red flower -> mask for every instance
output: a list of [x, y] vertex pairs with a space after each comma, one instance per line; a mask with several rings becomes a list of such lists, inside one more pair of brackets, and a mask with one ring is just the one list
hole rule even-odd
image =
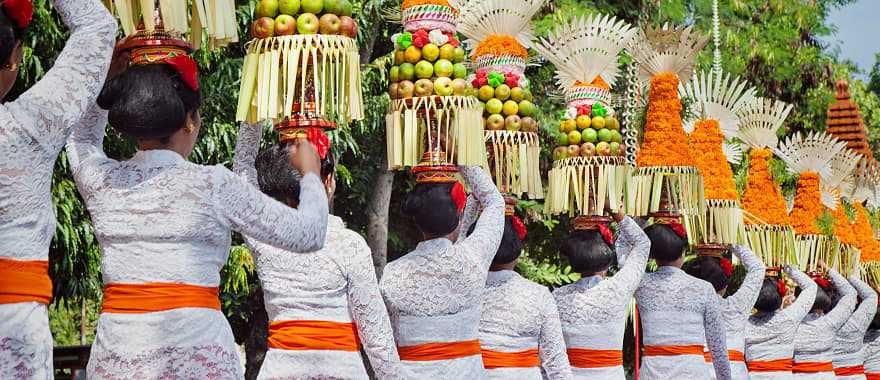
[[17, 24], [19, 28], [24, 29], [28, 27], [31, 22], [33, 14], [33, 5], [31, 0], [4, 0], [2, 4], [3, 10], [7, 16]]
[[816, 284], [823, 289], [828, 289], [830, 288], [830, 284], [828, 280], [822, 277], [818, 276], [817, 276], [812, 279], [816, 282]]
[[527, 234], [527, 230], [524, 224], [518, 216], [514, 215], [510, 217], [511, 219], [513, 227], [517, 234], [520, 240], [524, 240]]
[[414, 46], [420, 49], [429, 43], [430, 43], [429, 35], [427, 30], [421, 29], [413, 34], [412, 38], [413, 40], [413, 46]]
[[518, 87], [518, 83], [520, 78], [520, 76], [514, 73], [510, 72], [505, 74], [505, 82], [509, 87], [513, 88]]
[[467, 198], [463, 185], [459, 182], [455, 182], [455, 184], [451, 190], [451, 198], [455, 204], [456, 208], [459, 213], [463, 210], [466, 204]]
[[315, 147], [321, 159], [325, 159], [326, 158], [330, 148], [330, 142], [327, 136], [322, 129], [318, 128], [309, 128], [307, 131], [307, 137], [308, 141], [312, 143]]
[[602, 236], [604, 241], [610, 246], [614, 247], [614, 239], [613, 234], [610, 228], [605, 224], [599, 224], [598, 227], [599, 231]]
[[733, 271], [733, 266], [731, 262], [727, 259], [725, 258], [721, 258], [720, 261], [720, 265], [724, 274], [726, 277], [730, 277], [732, 275]]
[[673, 222], [668, 224], [668, 225], [679, 237], [683, 239], [687, 239], [687, 233], [684, 227], [681, 223], [677, 222]]
[[782, 279], [778, 279], [777, 282], [777, 290], [781, 297], [785, 297], [787, 293], [787, 289], [785, 283]]
[[196, 62], [189, 56], [185, 55], [175, 55], [173, 56], [169, 56], [163, 59], [162, 62], [171, 66], [179, 75], [181, 80], [189, 86], [194, 92], [199, 90], [198, 70]]

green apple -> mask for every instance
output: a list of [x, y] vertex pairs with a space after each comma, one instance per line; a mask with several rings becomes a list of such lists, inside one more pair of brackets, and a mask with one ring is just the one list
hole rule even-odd
[[463, 79], [467, 77], [467, 70], [466, 66], [462, 63], [455, 63], [453, 66], [453, 74], [454, 78], [461, 79]]
[[439, 77], [434, 80], [434, 91], [436, 95], [441, 96], [450, 96], [454, 93], [453, 82], [451, 78], [447, 77]]
[[421, 50], [422, 54], [422, 58], [430, 62], [436, 61], [439, 55], [439, 47], [433, 43], [429, 43], [424, 45]]
[[612, 130], [618, 130], [620, 129], [620, 125], [619, 121], [616, 118], [612, 117], [608, 118], [606, 123], [608, 128]]
[[501, 101], [496, 98], [492, 98], [486, 101], [486, 111], [491, 114], [501, 114], [503, 110], [504, 105]]
[[[494, 88], [488, 85], [483, 85], [479, 90], [478, 95], [478, 99], [483, 102], [488, 102], [489, 100], [494, 98]], [[500, 113], [500, 109], [499, 107], [499, 111]]]
[[390, 70], [389, 74], [390, 76], [390, 81], [393, 82], [398, 82], [400, 79], [400, 67], [398, 66], [393, 66]]
[[465, 58], [465, 51], [462, 47], [458, 46], [453, 49], [453, 62], [460, 63], [464, 62]]
[[510, 115], [505, 120], [505, 129], [511, 131], [520, 131], [522, 127], [522, 122], [520, 117], [516, 115]]
[[511, 91], [510, 87], [505, 84], [502, 84], [495, 88], [495, 97], [503, 101], [507, 101], [510, 97], [511, 93]]
[[[518, 112], [519, 108], [517, 103], [511, 100], [509, 100], [503, 103], [503, 112], [505, 116], [516, 115]], [[496, 99], [498, 94], [498, 89], [496, 89]]]
[[257, 4], [255, 10], [255, 14], [257, 18], [265, 17], [269, 17], [274, 19], [278, 14], [279, 4], [277, 0], [260, 0]]
[[327, 14], [331, 14], [341, 16], [341, 4], [340, 0], [323, 0], [323, 12]]
[[516, 102], [520, 102], [524, 100], [524, 93], [521, 87], [515, 87], [511, 89], [510, 95], [510, 99], [516, 101]]
[[599, 141], [604, 142], [610, 142], [612, 138], [611, 131], [605, 128], [601, 128], [603, 129], [599, 129], [597, 134], [598, 134]]
[[491, 130], [500, 130], [504, 129], [505, 121], [504, 117], [498, 114], [493, 114], [486, 119], [486, 123], [485, 128]]
[[298, 14], [301, 6], [300, 0], [280, 0], [279, 5], [279, 9], [280, 13], [289, 15], [294, 16]]
[[620, 143], [616, 142], [612, 142], [608, 145], [610, 145], [610, 154], [614, 156], [616, 156], [620, 154]]
[[406, 62], [399, 65], [399, 76], [400, 80], [413, 80], [415, 76], [415, 68], [413, 64]]
[[297, 19], [297, 30], [299, 34], [317, 34], [319, 30], [320, 26], [318, 17], [312, 13], [302, 13]]
[[611, 130], [611, 140], [612, 142], [621, 143], [622, 141], [622, 137], [621, 133], [617, 130]]
[[419, 79], [415, 84], [415, 96], [420, 97], [431, 96], [434, 92], [434, 86], [433, 82], [429, 79]]
[[340, 0], [340, 12], [339, 16], [346, 16], [351, 17], [353, 13], [353, 8], [352, 4], [350, 0]]
[[301, 0], [301, 8], [304, 13], [308, 13], [319, 14], [322, 12], [324, 5], [324, 0]]
[[423, 79], [427, 79], [432, 77], [434, 73], [434, 66], [429, 61], [421, 60], [416, 64], [415, 69], [415, 74], [417, 78]]
[[557, 135], [556, 141], [556, 145], [559, 146], [567, 146], [568, 144], [568, 134], [566, 133], [559, 133], [561, 134]]
[[527, 100], [523, 100], [518, 103], [519, 109], [519, 113], [523, 116], [533, 116], [536, 112], [536, 108], [533, 103]]
[[439, 59], [434, 65], [434, 72], [436, 76], [441, 77], [452, 77], [454, 71], [454, 67], [451, 61], [444, 59]]
[[525, 91], [524, 89], [524, 100], [533, 101], [533, 96], [531, 92], [531, 91], [526, 89]]
[[589, 128], [582, 130], [582, 135], [583, 141], [591, 143], [594, 143], [598, 141], [598, 136], [596, 130]]
[[611, 155], [611, 147], [609, 143], [607, 142], [601, 142], [596, 145], [596, 148], [598, 155], [603, 156], [607, 156]]
[[573, 144], [575, 145], [580, 144], [582, 137], [581, 133], [575, 130], [576, 131], [570, 131], [568, 134], [569, 144]]
[[444, 59], [451, 61], [454, 60], [455, 54], [455, 47], [449, 44], [445, 44], [440, 47], [440, 53], [439, 58]]

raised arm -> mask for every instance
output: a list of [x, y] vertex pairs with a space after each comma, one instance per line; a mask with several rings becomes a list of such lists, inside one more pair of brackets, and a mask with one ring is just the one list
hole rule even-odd
[[726, 339], [725, 326], [720, 311], [720, 299], [711, 291], [707, 291], [704, 296], [707, 300], [706, 307], [704, 311], [704, 325], [706, 342], [712, 357], [717, 380], [730, 380], [731, 378], [729, 359], [726, 343]]
[[573, 379], [570, 363], [567, 354], [556, 302], [550, 293], [546, 292], [544, 307], [543, 320], [539, 337], [539, 357], [542, 369], [548, 379]]
[[235, 230], [256, 241], [289, 251], [302, 253], [313, 252], [322, 248], [325, 240], [328, 211], [328, 202], [325, 189], [318, 176], [313, 173], [305, 174], [300, 183], [301, 189], [299, 207], [295, 209], [281, 203], [264, 194], [245, 180], [221, 166], [215, 167], [213, 198], [215, 210]]
[[461, 242], [466, 238], [471, 227], [478, 217], [480, 210], [480, 206], [479, 202], [474, 195], [469, 195], [466, 204], [464, 211], [463, 209], [462, 217], [460, 221], [460, 231], [457, 242]]
[[850, 283], [856, 290], [861, 301], [859, 305], [855, 310], [841, 329], [841, 331], [847, 331], [857, 333], [861, 336], [867, 330], [877, 311], [877, 305], [878, 295], [867, 283], [863, 282], [857, 274], [853, 274], [848, 279]]
[[71, 167], [72, 172], [77, 183], [85, 184], [88, 180], [86, 172], [83, 164], [92, 159], [99, 158], [97, 159], [106, 158], [102, 145], [105, 134], [105, 129], [107, 125], [107, 112], [99, 107], [96, 103], [92, 103], [86, 112], [75, 126], [72, 133], [67, 142], [67, 157]]
[[241, 177], [254, 186], [258, 186], [257, 173], [255, 167], [255, 163], [260, 147], [261, 136], [263, 123], [258, 122], [254, 124], [242, 123], [239, 129], [233, 161], [233, 172]]
[[811, 278], [804, 273], [790, 266], [786, 266], [784, 270], [787, 275], [801, 288], [801, 292], [795, 301], [781, 312], [784, 318], [793, 323], [800, 323], [809, 312], [815, 300], [818, 286]]
[[48, 157], [55, 158], [65, 143], [71, 130], [87, 109], [95, 100], [103, 85], [112, 54], [117, 28], [116, 22], [101, 2], [97, 0], [54, 0], [54, 6], [70, 30], [70, 36], [65, 46], [52, 67], [40, 81], [14, 101], [5, 105], [22, 130], [42, 146]]
[[466, 247], [466, 251], [478, 253], [487, 270], [497, 251], [504, 229], [504, 214], [505, 204], [503, 198], [493, 183], [489, 175], [479, 166], [460, 167], [460, 171], [476, 198], [483, 207], [483, 211], [473, 233], [458, 244]]
[[761, 289], [765, 274], [765, 265], [749, 248], [738, 245], [732, 245], [732, 253], [741, 260], [746, 270], [745, 278], [736, 293], [727, 297], [728, 304], [733, 306], [737, 313], [745, 318], [750, 315]]
[[348, 271], [348, 297], [353, 319], [357, 327], [360, 340], [367, 356], [377, 377], [381, 379], [391, 379], [402, 378], [400, 371], [400, 362], [388, 313], [379, 289], [370, 249], [364, 240], [354, 232], [346, 231], [350, 236], [346, 244], [354, 255], [349, 256]]
[[616, 288], [618, 288], [622, 300], [628, 302], [637, 288], [644, 274], [650, 250], [650, 241], [647, 236], [634, 220], [629, 217], [625, 217], [619, 224], [619, 237], [615, 245], [619, 258], [621, 255], [620, 249], [628, 251], [624, 262], [618, 265], [622, 265], [621, 270], [612, 277], [606, 280]]
[[839, 330], [847, 321], [854, 310], [857, 300], [857, 296], [855, 288], [841, 275], [833, 269], [829, 269], [828, 274], [832, 281], [838, 293], [839, 297], [837, 304], [826, 315], [824, 319], [834, 331]]

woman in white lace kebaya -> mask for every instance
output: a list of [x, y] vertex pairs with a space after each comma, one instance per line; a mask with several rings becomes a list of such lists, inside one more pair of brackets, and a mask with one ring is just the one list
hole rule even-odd
[[687, 238], [683, 227], [676, 222], [662, 221], [646, 228], [646, 233], [651, 241], [650, 254], [657, 262], [658, 268], [656, 272], [645, 275], [635, 294], [642, 324], [644, 350], [640, 373], [642, 379], [698, 379], [707, 377], [703, 347], [707, 346], [711, 354], [717, 378], [723, 380], [731, 379], [724, 324], [720, 309], [720, 299], [710, 284], [686, 274], [681, 268], [684, 251], [687, 246]]
[[412, 252], [388, 264], [380, 281], [380, 287], [390, 313], [399, 354], [404, 367], [410, 370], [414, 378], [457, 379], [485, 379], [479, 339], [480, 314], [488, 271], [503, 234], [505, 202], [488, 175], [481, 167], [461, 167], [461, 174], [484, 209], [474, 231], [470, 236], [455, 244], [459, 227], [460, 214], [466, 202], [466, 196], [459, 182], [436, 182], [437, 176], [427, 176], [435, 182], [419, 183], [407, 196], [403, 211], [411, 217], [425, 238]]
[[[101, 148], [108, 112], [93, 106], [72, 136], [67, 148], [77, 185], [93, 218], [95, 233], [103, 251], [104, 298], [87, 372], [90, 379], [243, 378], [239, 356], [229, 325], [220, 308], [218, 297], [219, 273], [227, 260], [233, 229], [253, 239], [295, 252], [308, 252], [320, 249], [325, 239], [328, 199], [319, 178], [319, 161], [312, 144], [301, 144], [291, 157], [305, 174], [301, 182], [301, 208], [293, 209], [263, 194], [244, 179], [221, 166], [200, 166], [186, 160], [198, 136], [200, 125], [198, 107], [201, 104], [195, 62], [185, 55], [154, 57], [149, 64], [136, 64], [107, 83], [98, 99], [101, 108], [109, 110], [109, 124], [126, 136], [136, 139], [140, 148], [132, 160], [118, 161], [105, 156]], [[132, 52], [133, 60], [140, 56]]]
[[827, 273], [839, 297], [837, 303], [833, 306], [832, 290], [824, 278], [816, 278], [820, 284], [810, 313], [806, 315], [798, 327], [795, 341], [793, 373], [795, 378], [802, 379], [835, 379], [832, 362], [833, 356], [833, 344], [838, 330], [846, 323], [854, 309], [857, 300], [855, 290], [846, 279], [833, 269], [829, 269]]
[[[52, 338], [49, 328], [47, 306], [52, 297], [52, 285], [48, 273], [48, 253], [56, 222], [50, 190], [55, 161], [74, 125], [97, 96], [106, 75], [111, 56], [116, 29], [116, 22], [98, 0], [56, 0], [53, 5], [70, 31], [69, 40], [52, 67], [40, 81], [13, 101], [4, 103], [0, 108], [0, 191], [0, 237], [5, 247], [0, 254], [0, 379], [52, 379]], [[23, 54], [22, 37], [32, 17], [31, 1], [3, 1], [0, 10], [0, 91], [4, 99], [16, 81]]]
[[837, 332], [833, 348], [833, 363], [835, 374], [838, 379], [854, 380], [859, 379], [865, 379], [865, 360], [864, 341], [865, 335], [877, 311], [878, 294], [866, 283], [860, 280], [857, 272], [848, 279], [856, 290], [861, 301], [859, 305], [845, 323]]
[[796, 300], [784, 309], [780, 310], [787, 292], [785, 284], [782, 280], [776, 277], [776, 273], [768, 274], [764, 280], [755, 305], [756, 313], [750, 317], [745, 328], [745, 355], [750, 379], [791, 379], [795, 337], [800, 322], [809, 311], [814, 301], [818, 286], [806, 274], [791, 267], [785, 267], [785, 274], [794, 281], [801, 290]]
[[[738, 290], [733, 294], [721, 299], [721, 311], [725, 325], [728, 354], [731, 365], [731, 375], [733, 379], [748, 379], [748, 370], [744, 359], [745, 339], [744, 332], [764, 279], [765, 269], [763, 262], [746, 247], [735, 245], [731, 247], [732, 253], [741, 260], [746, 270], [746, 274]], [[725, 258], [720, 259], [713, 257], [703, 256], [686, 263], [686, 272], [693, 276], [709, 282], [721, 297], [727, 290], [728, 282], [733, 270], [732, 264]], [[709, 366], [710, 378], [714, 378], [715, 373], [714, 367], [710, 361]]]
[[[625, 379], [622, 349], [629, 304], [644, 274], [651, 243], [639, 226], [631, 218], [618, 216], [619, 234], [617, 241], [613, 243], [610, 231], [603, 227], [601, 231], [589, 230], [578, 230], [562, 244], [561, 251], [567, 258], [574, 271], [581, 272], [583, 276], [578, 282], [556, 289], [553, 293], [558, 307], [569, 358], [576, 379]], [[603, 276], [614, 260], [615, 250], [619, 269], [615, 275], [607, 279]]]
[[[313, 254], [302, 254], [285, 250], [245, 237], [246, 241], [253, 251], [257, 270], [262, 286], [269, 322], [269, 348], [259, 374], [260, 379], [314, 378], [365, 379], [367, 374], [359, 352], [362, 345], [378, 379], [403, 378], [399, 371], [399, 360], [388, 315], [380, 294], [369, 247], [360, 235], [346, 228], [340, 217], [329, 215], [324, 248]], [[300, 178], [287, 159], [286, 147], [274, 145], [258, 154], [262, 129], [259, 124], [243, 124], [239, 132], [234, 161], [234, 171], [274, 198], [293, 207], [299, 203]], [[321, 173], [330, 202], [335, 188], [333, 155], [328, 149], [318, 151], [323, 155]], [[323, 131], [314, 135], [323, 137]]]
[[866, 380], [880, 380], [880, 313], [876, 313], [863, 339], [864, 347], [863, 351], [864, 358], [865, 376]]

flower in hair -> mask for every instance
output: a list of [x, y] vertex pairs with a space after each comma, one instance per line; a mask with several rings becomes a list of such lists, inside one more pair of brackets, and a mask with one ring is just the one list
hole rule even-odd
[[2, 3], [2, 7], [7, 17], [14, 21], [19, 28], [24, 29], [28, 27], [32, 20], [33, 12], [33, 7], [32, 0], [4, 0]]
[[527, 234], [527, 230], [524, 224], [518, 216], [514, 215], [510, 217], [511, 219], [513, 227], [517, 234], [520, 240], [524, 240]]
[[326, 158], [330, 148], [330, 142], [327, 136], [322, 129], [318, 128], [309, 128], [307, 132], [307, 137], [308, 141], [312, 143], [316, 148], [317, 152], [322, 160]]
[[787, 289], [785, 283], [782, 279], [778, 279], [776, 284], [777, 286], [777, 290], [781, 297], [785, 297], [787, 293]]
[[812, 279], [817, 283], [816, 284], [823, 289], [827, 289], [831, 286], [828, 280], [822, 277], [818, 276], [817, 276]]
[[726, 277], [730, 277], [732, 275], [733, 271], [733, 266], [731, 262], [726, 258], [721, 257], [720, 261], [720, 265], [723, 272]]
[[467, 200], [467, 196], [464, 190], [464, 188], [461, 182], [456, 181], [450, 192], [451, 197], [456, 207], [456, 210], [460, 213], [464, 208], [466, 204]]
[[681, 223], [677, 222], [673, 222], [668, 224], [668, 225], [679, 237], [683, 239], [687, 239], [687, 233], [684, 227]]
[[604, 241], [610, 246], [614, 246], [614, 239], [613, 234], [611, 230], [606, 224], [603, 223], [598, 225], [598, 229]]
[[160, 61], [170, 66], [179, 74], [181, 80], [194, 91], [199, 91], [198, 69], [195, 61], [189, 55], [170, 55]]

